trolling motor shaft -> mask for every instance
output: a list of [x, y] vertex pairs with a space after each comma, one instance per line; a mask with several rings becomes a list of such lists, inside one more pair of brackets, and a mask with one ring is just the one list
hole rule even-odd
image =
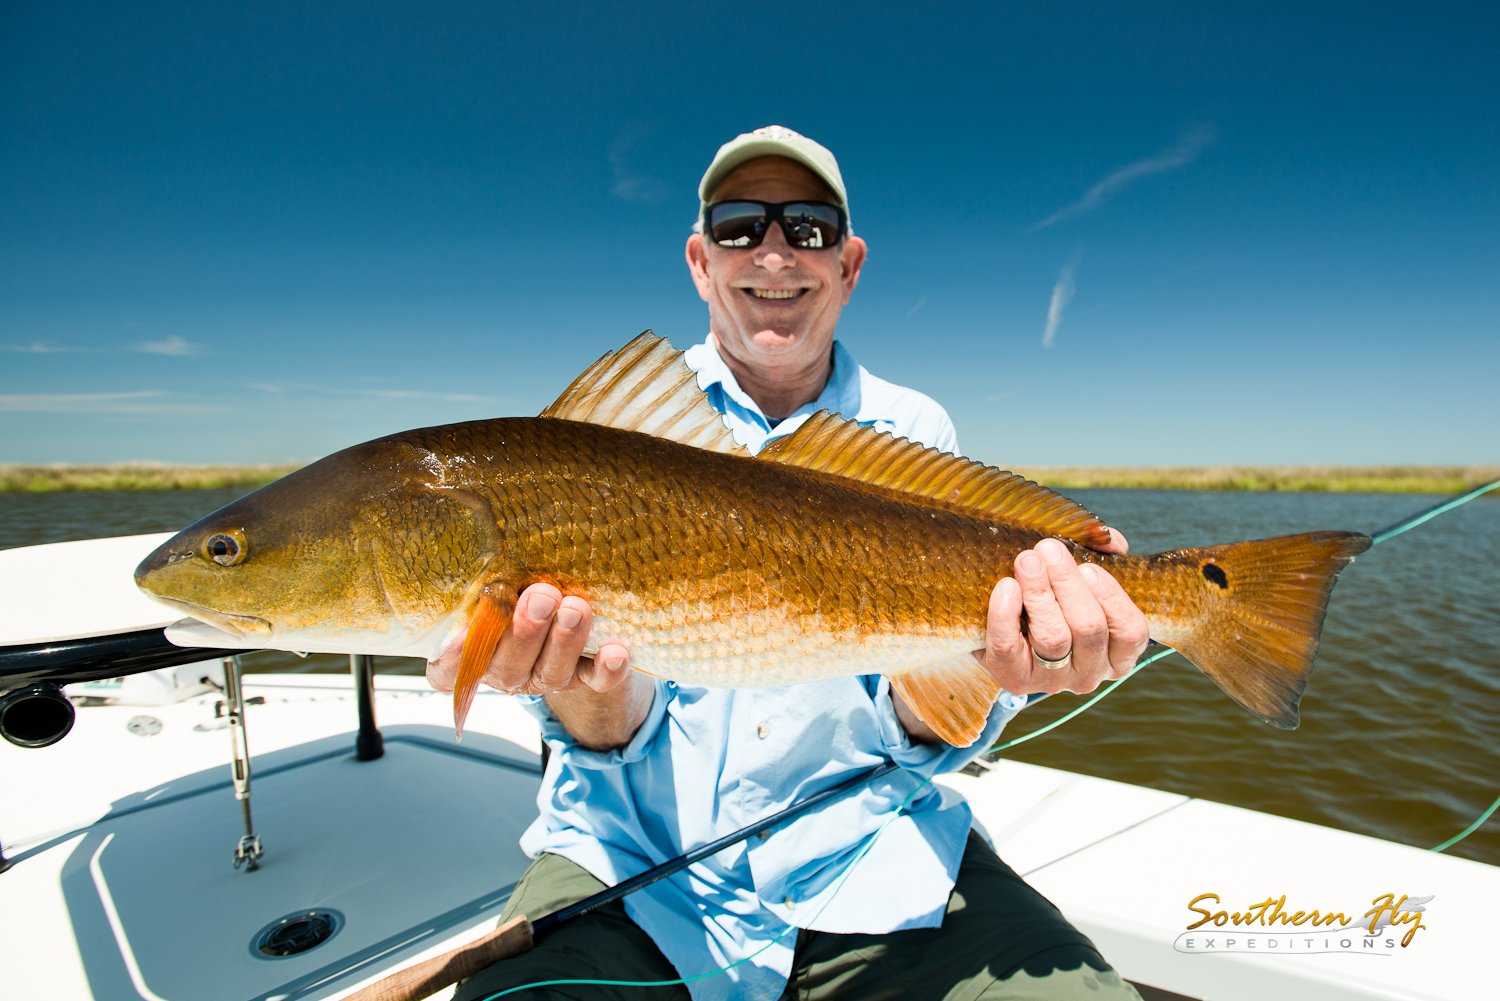
[[262, 843], [254, 828], [251, 810], [251, 768], [244, 714], [245, 708], [238, 656], [224, 657], [225, 693], [226, 711], [232, 744], [232, 778], [236, 798], [241, 806], [245, 830], [236, 847], [233, 867], [251, 872], [258, 870], [264, 852]]

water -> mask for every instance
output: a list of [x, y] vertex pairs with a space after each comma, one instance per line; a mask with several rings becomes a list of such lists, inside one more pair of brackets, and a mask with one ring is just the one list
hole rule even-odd
[[[1346, 570], [1335, 588], [1312, 681], [1303, 700], [1300, 730], [1278, 731], [1242, 711], [1205, 676], [1175, 654], [1151, 666], [1083, 716], [1008, 753], [1018, 759], [1259, 810], [1422, 847], [1439, 843], [1466, 827], [1500, 792], [1500, 499], [1491, 494], [1374, 548]], [[1317, 529], [1376, 530], [1434, 502], [1431, 496], [1078, 490], [1071, 493], [1127, 535], [1138, 553]], [[177, 529], [241, 495], [243, 490], [0, 495], [0, 547]], [[348, 670], [344, 658], [264, 653], [247, 657], [249, 670]], [[1499, 815], [1448, 853], [1500, 865]], [[1006, 734], [1013, 737], [1049, 722], [1079, 704], [1080, 697], [1060, 694], [1026, 711]], [[420, 662], [382, 658], [381, 671], [421, 673]], [[1296, 846], [1267, 846], [1267, 852], [1294, 851]]]
[[[1080, 718], [1011, 752], [1016, 758], [1287, 816], [1422, 847], [1438, 844], [1469, 825], [1500, 793], [1500, 501], [1490, 494], [1368, 551], [1345, 570], [1334, 589], [1312, 678], [1301, 705], [1299, 730], [1279, 731], [1248, 715], [1186, 661], [1175, 654], [1149, 667]], [[1439, 500], [1431, 496], [1079, 490], [1071, 494], [1129, 536], [1134, 551], [1143, 553], [1317, 529], [1378, 530]], [[1499, 816], [1452, 849], [1451, 853], [1500, 865]], [[1064, 694], [1026, 711], [1009, 735], [1028, 731], [1076, 707], [1080, 698]]]
[[0, 494], [0, 549], [65, 541], [175, 531], [251, 491], [238, 489], [211, 490], [92, 491]]

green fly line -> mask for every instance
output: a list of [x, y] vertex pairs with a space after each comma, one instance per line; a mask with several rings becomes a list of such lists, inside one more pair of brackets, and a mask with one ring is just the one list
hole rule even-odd
[[[507, 995], [534, 988], [569, 985], [650, 987], [677, 986], [719, 975], [750, 961], [772, 947], [798, 925], [789, 926], [755, 952], [733, 963], [706, 973], [680, 979], [646, 982], [581, 979], [554, 980], [521, 985], [486, 996], [482, 1001], [491, 1001]], [[1129, 671], [1089, 700], [1055, 721], [1014, 739], [993, 746], [984, 753], [995, 754], [1042, 735], [1075, 718], [1095, 705], [1144, 668], [1175, 651], [1165, 648], [1141, 660]], [[1402, 520], [1372, 535], [1372, 545], [1388, 540], [1499, 487], [1499, 478]], [[838, 875], [823, 905], [808, 923], [814, 922], [831, 901], [855, 866], [867, 853], [887, 827], [896, 820], [917, 795], [933, 781], [930, 776], [903, 801]], [[1427, 850], [1441, 853], [1478, 830], [1500, 807], [1499, 797], [1469, 827], [1452, 838]]]
[[[1372, 534], [1372, 546], [1390, 539], [1460, 506], [1500, 486], [1500, 478], [1480, 485], [1470, 490], [1403, 519], [1384, 529]], [[1096, 704], [1144, 667], [1172, 653], [1172, 649], [1168, 648], [1138, 662], [1133, 669], [1085, 703], [1046, 726], [988, 749], [987, 754], [995, 754], [1048, 732], [1076, 717]], [[1427, 850], [1441, 853], [1481, 828], [1500, 806], [1498, 797], [1470, 826], [1455, 836]]]

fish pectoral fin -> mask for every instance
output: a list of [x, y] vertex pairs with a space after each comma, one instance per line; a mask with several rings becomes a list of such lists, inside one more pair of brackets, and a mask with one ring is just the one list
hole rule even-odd
[[965, 748], [975, 742], [983, 731], [990, 711], [1002, 688], [969, 651], [940, 660], [886, 675], [895, 691], [899, 693], [911, 711], [948, 744]]
[[464, 723], [481, 680], [486, 672], [501, 638], [511, 624], [518, 596], [509, 584], [496, 581], [486, 585], [480, 594], [470, 618], [461, 654], [459, 671], [453, 694], [456, 738], [461, 739]]

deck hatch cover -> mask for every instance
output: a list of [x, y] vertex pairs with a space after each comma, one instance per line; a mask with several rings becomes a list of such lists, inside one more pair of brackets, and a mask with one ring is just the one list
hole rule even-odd
[[296, 912], [277, 919], [266, 926], [251, 940], [250, 949], [252, 955], [262, 959], [279, 959], [302, 954], [321, 945], [333, 937], [344, 924], [343, 914], [334, 909], [316, 909]]

